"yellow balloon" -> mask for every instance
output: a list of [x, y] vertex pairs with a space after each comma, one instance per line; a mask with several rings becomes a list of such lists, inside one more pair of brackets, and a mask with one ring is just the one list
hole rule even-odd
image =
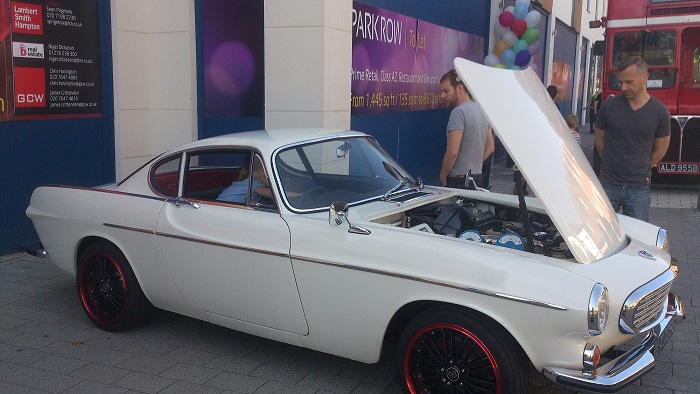
[[494, 54], [500, 58], [502, 53], [504, 50], [509, 48], [511, 46], [504, 40], [500, 40], [495, 44], [494, 49]]
[[500, 63], [497, 64], [492, 67], [503, 69], [505, 69], [508, 68], [504, 65]]

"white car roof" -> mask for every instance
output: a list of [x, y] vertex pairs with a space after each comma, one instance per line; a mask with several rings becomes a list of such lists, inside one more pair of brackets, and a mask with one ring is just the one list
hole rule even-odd
[[230, 146], [253, 146], [259, 149], [265, 153], [269, 153], [280, 147], [301, 142], [306, 141], [337, 136], [356, 136], [365, 134], [360, 132], [337, 129], [307, 128], [299, 128], [295, 129], [274, 129], [240, 132], [203, 139], [181, 146], [166, 153], [169, 153], [203, 147]]
[[529, 68], [525, 70], [507, 70], [484, 66], [458, 57], [454, 62], [456, 71], [486, 115], [492, 127], [537, 196], [541, 200], [552, 220], [579, 262], [588, 263], [601, 259], [619, 250], [622, 246], [624, 238], [618, 219], [599, 181], [581, 148], [575, 141], [562, 116], [535, 72]]

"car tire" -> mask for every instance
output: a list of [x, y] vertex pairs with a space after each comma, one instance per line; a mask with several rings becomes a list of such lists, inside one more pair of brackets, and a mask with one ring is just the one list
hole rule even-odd
[[526, 393], [528, 386], [528, 369], [529, 363], [518, 345], [504, 329], [486, 318], [468, 314], [462, 309], [448, 307], [425, 311], [411, 320], [401, 335], [398, 348], [398, 362], [401, 373], [401, 385], [406, 393], [467, 392], [518, 393]]
[[92, 322], [101, 329], [108, 331], [121, 331], [129, 328], [144, 320], [152, 308], [151, 304], [144, 294], [127, 260], [121, 251], [112, 244], [101, 242], [89, 246], [82, 254], [79, 261], [76, 283], [82, 307]]

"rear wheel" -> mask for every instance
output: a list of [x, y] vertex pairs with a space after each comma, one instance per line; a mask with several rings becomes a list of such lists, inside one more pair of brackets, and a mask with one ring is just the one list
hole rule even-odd
[[418, 315], [408, 324], [401, 337], [398, 350], [398, 359], [403, 376], [402, 383], [405, 392], [412, 393], [525, 393], [527, 389], [527, 370], [528, 364], [519, 347], [509, 335], [499, 326], [484, 319], [477, 319], [456, 308], [443, 308], [426, 311]]
[[151, 304], [142, 292], [137, 280], [126, 259], [119, 249], [109, 243], [97, 243], [87, 248], [81, 256], [79, 261], [76, 282], [82, 306], [87, 315], [93, 323], [102, 329], [109, 331], [118, 331], [126, 329], [136, 324], [145, 318], [151, 308]]

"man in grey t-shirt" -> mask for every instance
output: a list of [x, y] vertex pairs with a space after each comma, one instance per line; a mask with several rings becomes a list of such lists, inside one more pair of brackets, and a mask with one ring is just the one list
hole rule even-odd
[[670, 141], [670, 114], [666, 106], [647, 92], [646, 85], [649, 74], [647, 64], [640, 56], [632, 56], [622, 61], [617, 68], [622, 94], [609, 98], [603, 102], [597, 116], [595, 127], [595, 148], [601, 157], [600, 179], [604, 189], [616, 212], [622, 207], [623, 214], [645, 221], [649, 220], [651, 169], [664, 157]]
[[446, 102], [448, 106], [453, 107], [447, 126], [447, 148], [444, 156], [440, 174], [440, 181], [443, 186], [462, 188], [468, 188], [468, 175], [474, 178], [477, 186], [481, 187], [481, 173], [484, 160], [489, 157], [494, 150], [494, 139], [485, 116], [477, 104], [473, 102], [464, 84], [453, 69], [443, 75], [440, 81], [441, 90], [440, 98]]

